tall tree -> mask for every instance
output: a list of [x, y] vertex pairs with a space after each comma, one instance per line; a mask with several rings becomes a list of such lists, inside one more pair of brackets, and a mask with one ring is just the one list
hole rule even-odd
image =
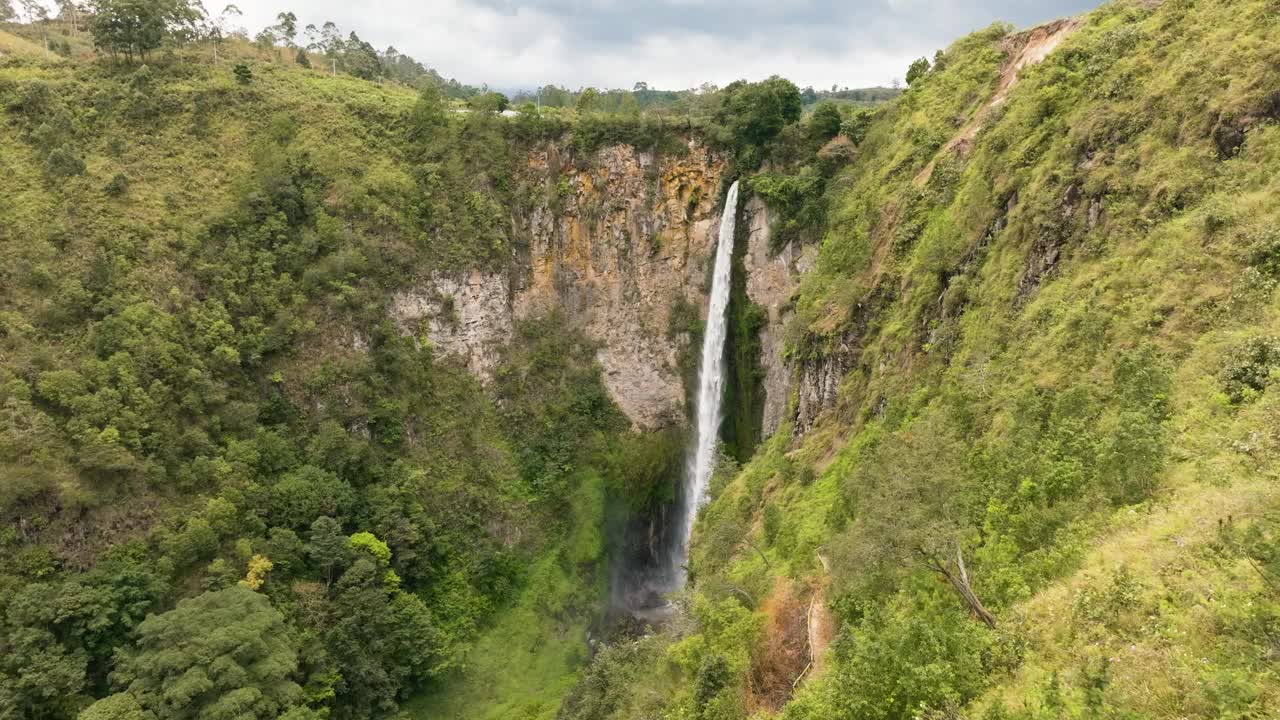
[[925, 76], [929, 71], [931, 66], [928, 59], [921, 57], [913, 62], [909, 67], [905, 77], [906, 83], [910, 86], [916, 84], [916, 81]]
[[12, 4], [11, 0], [0, 0], [0, 22], [7, 22], [11, 21], [16, 17], [16, 13]]
[[306, 551], [313, 564], [323, 573], [327, 584], [332, 582], [335, 569], [344, 565], [349, 557], [349, 550], [346, 537], [342, 535], [340, 526], [336, 520], [327, 516], [321, 516], [312, 523], [310, 539], [306, 547]]
[[[59, 19], [63, 20], [71, 24], [72, 32], [79, 32], [79, 27], [80, 11], [78, 5], [72, 0], [57, 0], [57, 6], [59, 9]], [[0, 8], [0, 17], [4, 11]]]
[[433, 624], [430, 611], [417, 595], [401, 591], [394, 575], [389, 573], [386, 561], [372, 553], [357, 550], [359, 557], [335, 584], [325, 643], [342, 676], [337, 690], [342, 703], [354, 717], [394, 712], [398, 697], [447, 665], [447, 659], [441, 656], [441, 634]]
[[838, 109], [834, 103], [824, 102], [817, 106], [809, 119], [808, 129], [811, 140], [818, 144], [824, 143], [837, 135], [841, 128], [842, 118]]
[[600, 94], [596, 88], [592, 87], [587, 87], [579, 93], [576, 103], [576, 109], [580, 112], [588, 112], [592, 110], [598, 102]]
[[720, 95], [720, 104], [715, 113], [715, 121], [729, 133], [727, 138], [738, 150], [745, 165], [754, 166], [763, 160], [763, 148], [779, 134], [786, 125], [799, 119], [802, 111], [802, 101], [799, 89], [791, 82], [777, 75], [756, 83], [737, 81], [727, 86]]
[[48, 21], [49, 17], [47, 8], [38, 0], [18, 0], [22, 8], [22, 13], [26, 18], [27, 22], [31, 23]]
[[200, 9], [188, 0], [96, 0], [93, 7], [94, 15], [89, 27], [96, 47], [107, 50], [114, 58], [123, 55], [131, 62], [135, 56], [145, 59], [148, 53], [170, 39], [181, 41], [193, 32], [201, 16]]
[[212, 41], [214, 52], [213, 58], [215, 65], [218, 60], [218, 53], [226, 36], [230, 31], [230, 24], [233, 18], [241, 17], [243, 14], [236, 4], [228, 4], [223, 9], [209, 24], [208, 38]]
[[297, 16], [292, 12], [282, 12], [277, 15], [278, 22], [275, 27], [275, 34], [284, 41], [287, 46], [292, 48], [294, 46], [297, 34]]
[[[286, 626], [282, 615], [272, 607], [266, 597], [243, 587], [236, 586], [181, 601], [174, 610], [149, 618], [139, 626], [136, 650], [119, 653], [113, 677], [120, 689], [156, 720], [195, 720], [199, 718], [238, 718], [244, 720], [276, 718], [302, 702], [302, 688], [292, 680], [298, 665], [298, 644]], [[107, 702], [132, 712], [134, 704], [113, 695], [90, 707], [101, 716], [110, 717], [100, 706]]]
[[984, 503], [981, 492], [964, 468], [964, 441], [942, 417], [941, 410], [926, 413], [884, 440], [871, 454], [854, 482], [847, 489], [854, 505], [875, 509], [860, 520], [848, 537], [852, 542], [838, 550], [848, 568], [864, 575], [864, 583], [923, 567], [947, 581], [974, 617], [993, 629], [997, 621], [975, 593], [962, 547], [977, 534], [975, 519]]
[[383, 66], [380, 56], [371, 44], [362, 40], [355, 32], [351, 32], [343, 45], [343, 63], [347, 72], [357, 77], [368, 80], [376, 80], [383, 76]]

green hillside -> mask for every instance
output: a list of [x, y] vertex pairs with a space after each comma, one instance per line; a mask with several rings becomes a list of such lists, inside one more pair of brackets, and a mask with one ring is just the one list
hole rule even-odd
[[[1270, 718], [1280, 711], [1280, 295], [1280, 11], [1273, 0], [1115, 0], [1086, 15], [1028, 30], [991, 26], [912, 66], [905, 92], [833, 91], [816, 104], [784, 78], [674, 95], [651, 112], [614, 90], [608, 106], [501, 111], [508, 102], [352, 38], [308, 53], [283, 36], [215, 38], [177, 2], [162, 40], [103, 44], [101, 31], [50, 21], [0, 27], [0, 718], [118, 720], [317, 718], [810, 719]], [[619, 143], [654, 157], [689, 152], [689, 142], [713, 147], [725, 173], [771, 209], [773, 251], [813, 258], [788, 304], [784, 354], [792, 375], [787, 420], [757, 447], [761, 310], [736, 286], [724, 456], [692, 541], [689, 584], [659, 628], [610, 617], [608, 587], [617, 526], [668, 498], [683, 451], [679, 428], [638, 433], [608, 394], [595, 345], [555, 312], [523, 320], [503, 343], [489, 384], [392, 319], [395, 293], [442, 274], [476, 271], [522, 278], [534, 253], [527, 215], [562, 206], [567, 180], [533, 175], [531, 158], [560, 153], [582, 168]], [[672, 332], [699, 335], [698, 313], [672, 297]]]
[[[696, 530], [689, 623], [679, 631], [610, 649], [566, 704], [565, 717], [834, 718], [1237, 718], [1269, 716], [1280, 706], [1273, 648], [1278, 634], [1276, 526], [1280, 406], [1271, 387], [1280, 369], [1276, 157], [1280, 150], [1280, 79], [1274, 74], [1280, 20], [1270, 2], [1111, 2], [1080, 20], [1021, 34], [997, 26], [963, 39], [942, 54], [899, 100], [809, 161], [782, 162], [750, 182], [779, 212], [774, 231], [818, 244], [816, 266], [796, 293], [787, 346], [803, 396], [824, 368], [842, 375], [836, 397], [809, 427], [783, 427], [738, 474], [726, 474]], [[1061, 40], [1045, 61], [1011, 75], [1018, 59]]]
[[[84, 716], [122, 718], [135, 709], [245, 702], [235, 717], [386, 717], [414, 693], [436, 693], [469, 664], [473, 646], [503, 613], [534, 614], [547, 674], [529, 681], [569, 682], [584, 656], [584, 628], [602, 612], [604, 487], [628, 487], [632, 453], [646, 453], [651, 441], [632, 432], [601, 386], [592, 346], [553, 318], [534, 322], [508, 343], [494, 388], [484, 389], [461, 366], [437, 359], [426, 338], [402, 337], [387, 312], [394, 291], [439, 271], [506, 265], [526, 244], [505, 213], [541, 190], [516, 184], [517, 152], [565, 130], [559, 121], [458, 112], [442, 95], [284, 64], [243, 43], [227, 43], [217, 65], [203, 47], [179, 48], [143, 66], [15, 53], [0, 58], [0, 203], [0, 493], [0, 716], [19, 718], [72, 718], [96, 699], [130, 687]], [[280, 646], [164, 655], [163, 648], [208, 633], [238, 644], [265, 626]], [[228, 627], [191, 624], [212, 614], [235, 621]], [[212, 657], [234, 671], [213, 673]]]

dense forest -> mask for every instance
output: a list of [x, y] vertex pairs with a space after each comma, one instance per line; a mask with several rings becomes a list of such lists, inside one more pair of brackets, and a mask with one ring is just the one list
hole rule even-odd
[[[448, 78], [390, 47], [384, 51], [330, 23], [302, 28], [291, 11], [254, 35], [234, 30], [234, 5], [216, 15], [184, 0], [107, 0], [59, 9], [0, 1], [0, 717], [36, 720], [399, 718], [939, 718], [1265, 718], [1280, 710], [1280, 477], [1280, 235], [1276, 234], [1280, 122], [1280, 16], [1270, 0], [1113, 0], [1086, 15], [1023, 31], [995, 24], [905, 68], [906, 88], [812, 90], [780, 78], [679, 91], [544, 88], [510, 97]], [[533, 251], [523, 216], [564, 206], [565, 179], [530, 180], [529, 158], [563, 151], [580, 166], [616, 145], [658, 158], [706, 146], [768, 211], [771, 251], [812, 258], [786, 308], [784, 358], [792, 378], [784, 423], [770, 438], [732, 431], [692, 541], [688, 583], [657, 627], [610, 612], [608, 583], [618, 525], [660, 513], [680, 479], [688, 428], [638, 429], [606, 389], [595, 342], [554, 312], [519, 322], [484, 379], [391, 319], [395, 294], [419, 278], [478, 270], [519, 276]], [[733, 393], [752, 395], [763, 312], [736, 294]], [[750, 402], [731, 403], [726, 428], [752, 428]], [[689, 337], [699, 334], [698, 309], [673, 304]], [[459, 322], [445, 297], [439, 322]]]

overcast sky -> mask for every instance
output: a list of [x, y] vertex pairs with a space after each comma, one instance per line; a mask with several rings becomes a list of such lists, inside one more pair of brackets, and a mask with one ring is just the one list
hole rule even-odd
[[[739, 78], [755, 80], [774, 74], [814, 87], [886, 85], [903, 75], [911, 59], [934, 52], [961, 35], [1002, 19], [1022, 27], [1089, 9], [1102, 0], [536, 0], [391, 0], [373, 3], [348, 0], [310, 0], [290, 5], [288, 0], [241, 0], [242, 24], [252, 33], [273, 22], [276, 13], [287, 8], [298, 14], [300, 26], [332, 20], [345, 32], [353, 30], [380, 49], [392, 45], [445, 75], [470, 84], [486, 83], [495, 88], [531, 87], [549, 82], [575, 89], [582, 86], [630, 87], [639, 80], [664, 89], [690, 88], [709, 81], [720, 86]], [[219, 12], [224, 0], [205, 0], [210, 12]]]

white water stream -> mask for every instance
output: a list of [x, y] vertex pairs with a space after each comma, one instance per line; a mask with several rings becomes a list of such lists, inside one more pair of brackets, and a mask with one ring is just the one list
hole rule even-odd
[[722, 393], [726, 369], [725, 356], [733, 249], [738, 198], [738, 182], [734, 181], [728, 191], [721, 219], [706, 326], [703, 341], [696, 404], [696, 443], [686, 463], [683, 494], [675, 529], [677, 535], [670, 545], [669, 578], [673, 589], [680, 589], [685, 584], [688, 544], [697, 512], [706, 501], [709, 481], [716, 462], [717, 443], [722, 416]]

